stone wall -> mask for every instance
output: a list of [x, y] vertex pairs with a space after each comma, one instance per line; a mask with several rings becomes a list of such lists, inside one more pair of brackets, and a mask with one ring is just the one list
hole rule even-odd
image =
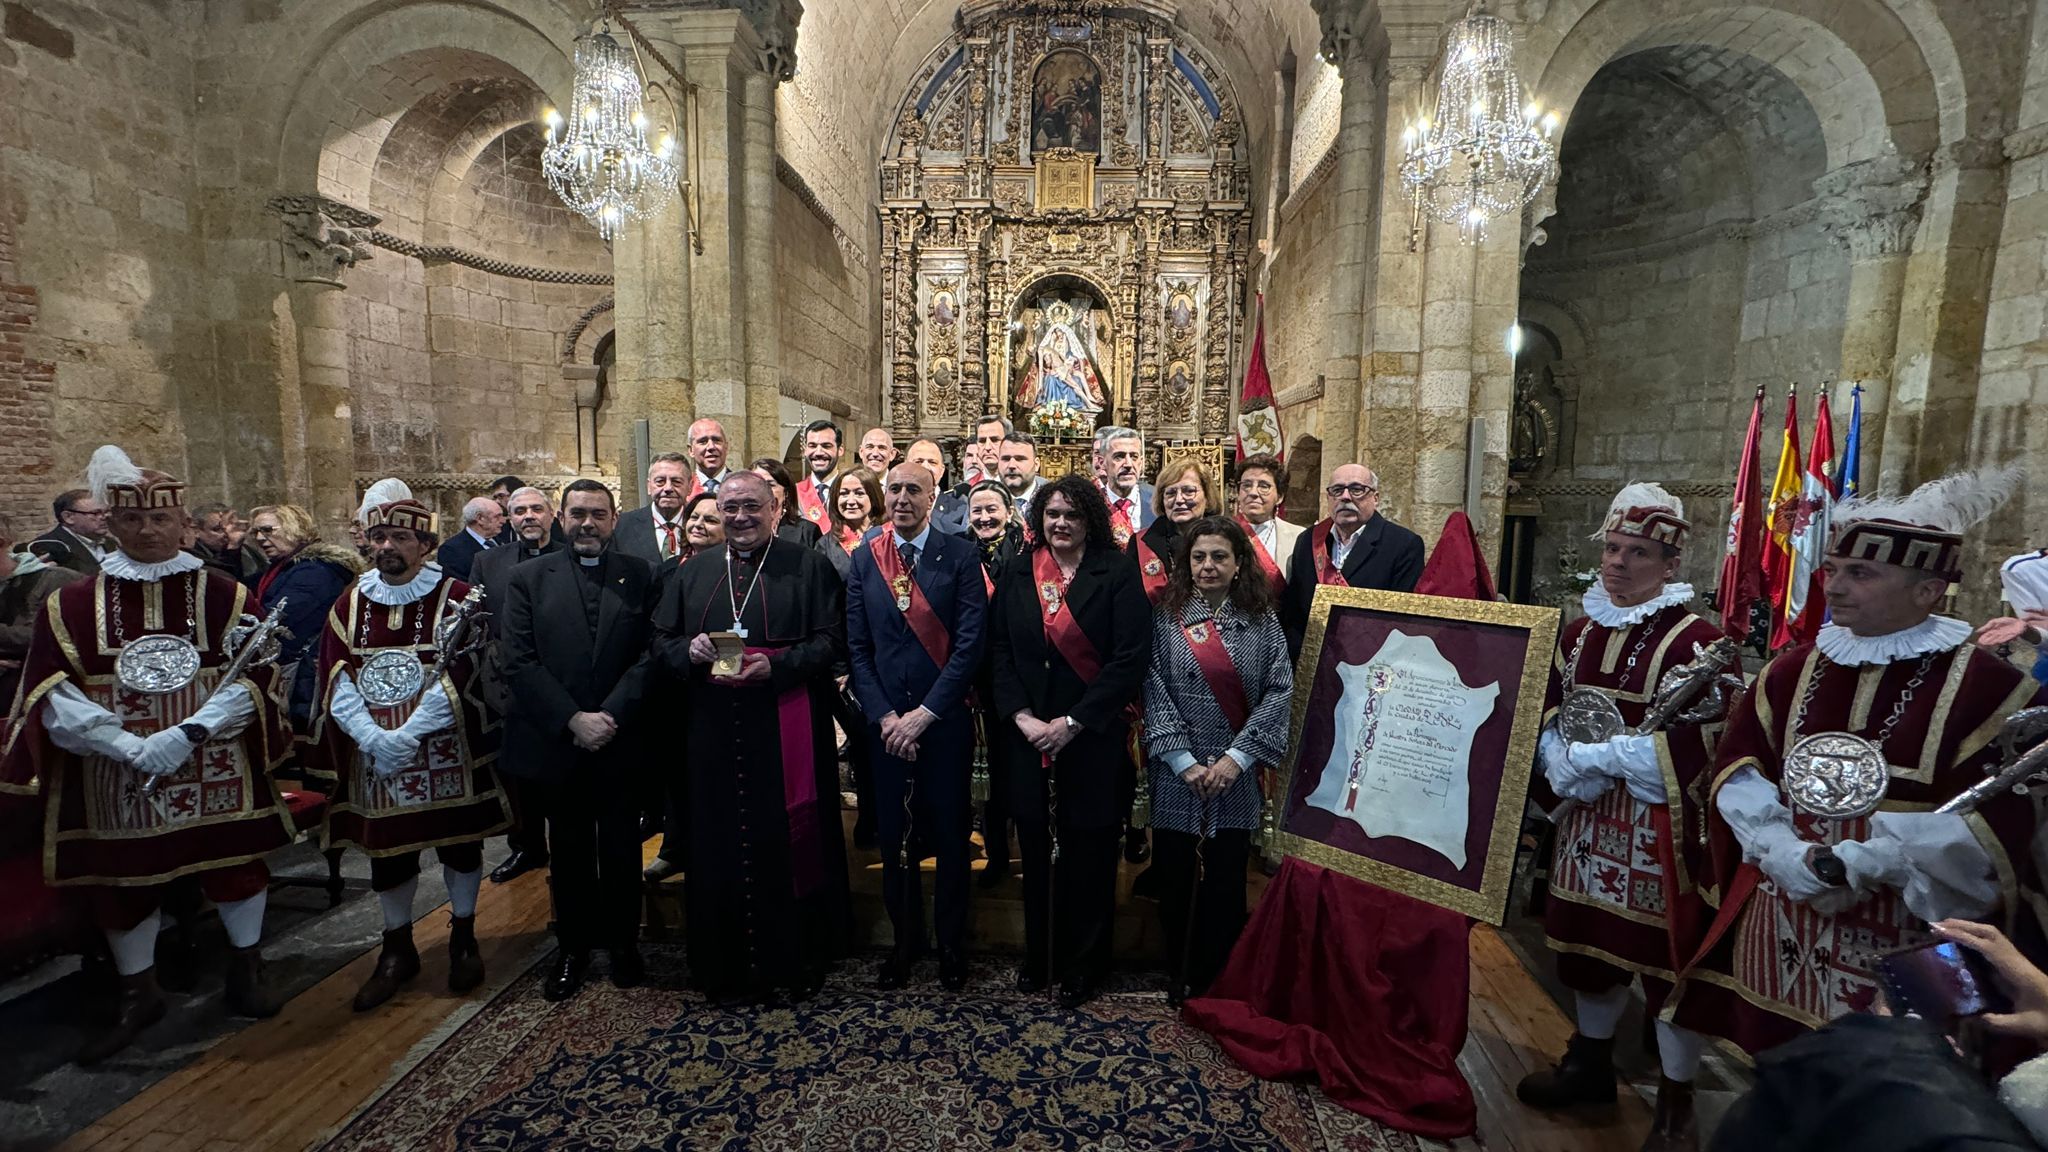
[[1275, 392], [1282, 405], [1281, 425], [1290, 442], [1303, 435], [1317, 435], [1318, 400], [1312, 398], [1316, 381], [1323, 373], [1329, 352], [1328, 308], [1335, 272], [1336, 248], [1327, 241], [1333, 227], [1336, 202], [1335, 183], [1326, 164], [1283, 203], [1271, 257], [1267, 264], [1266, 299], [1266, 357]]
[[9, 430], [0, 440], [0, 512], [13, 520], [17, 539], [24, 539], [41, 530], [54, 483], [52, 475], [55, 364], [31, 356], [26, 347], [41, 308], [38, 290], [17, 280], [13, 223], [0, 201], [0, 426]]
[[32, 292], [9, 288], [9, 310], [41, 305], [32, 324], [9, 317], [0, 376], [0, 411], [24, 417], [6, 424], [9, 442], [22, 430], [47, 442], [47, 457], [22, 461], [32, 471], [9, 475], [0, 492], [10, 512], [45, 520], [49, 494], [76, 483], [92, 448], [110, 440], [122, 442], [140, 462], [184, 474], [201, 500], [218, 495], [223, 464], [223, 426], [230, 421], [214, 385], [207, 295], [190, 207], [194, 184], [190, 112], [194, 81], [190, 46], [204, 7], [134, 3], [129, 0], [78, 0], [72, 3], [0, 4], [0, 201], [11, 208], [11, 269], [0, 283], [34, 285]]
[[786, 182], [778, 183], [776, 284], [781, 330], [781, 390], [783, 395], [827, 412], [843, 426], [869, 427], [879, 422], [879, 384], [875, 347], [871, 273], [854, 246], [837, 241], [832, 223]]

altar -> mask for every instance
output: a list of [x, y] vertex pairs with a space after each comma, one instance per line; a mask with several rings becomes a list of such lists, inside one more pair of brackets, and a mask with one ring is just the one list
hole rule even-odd
[[1249, 156], [1242, 140], [1238, 96], [1201, 47], [1179, 28], [1171, 3], [1125, 9], [1073, 0], [972, 0], [961, 8], [954, 33], [928, 56], [900, 96], [880, 165], [885, 405], [896, 438], [930, 437], [951, 449], [968, 438], [983, 412], [1000, 412], [1037, 437], [1043, 475], [1086, 467], [1087, 445], [1097, 427], [1127, 424], [1145, 433], [1151, 468], [1172, 451], [1195, 450], [1221, 475], [1250, 318], [1246, 271], [1250, 247]]

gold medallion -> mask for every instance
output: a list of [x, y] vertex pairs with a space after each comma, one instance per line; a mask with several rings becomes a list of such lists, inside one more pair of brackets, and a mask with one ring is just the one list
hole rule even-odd
[[899, 611], [907, 611], [911, 603], [910, 589], [912, 581], [908, 575], [898, 575], [892, 581], [892, 587], [895, 597], [895, 602]]

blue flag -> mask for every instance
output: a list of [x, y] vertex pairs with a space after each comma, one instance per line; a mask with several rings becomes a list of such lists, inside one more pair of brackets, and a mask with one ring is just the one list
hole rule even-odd
[[1852, 408], [1842, 457], [1836, 470], [1833, 495], [1837, 501], [1859, 494], [1860, 425], [1862, 388], [1860, 383], [1852, 386]]

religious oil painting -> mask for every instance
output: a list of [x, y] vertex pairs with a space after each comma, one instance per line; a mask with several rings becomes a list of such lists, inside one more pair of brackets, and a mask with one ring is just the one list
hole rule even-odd
[[1051, 52], [1038, 67], [1033, 81], [1032, 144], [1034, 153], [1062, 147], [1089, 154], [1099, 154], [1101, 129], [1100, 67], [1085, 53], [1074, 49]]
[[1297, 669], [1291, 747], [1279, 814], [1280, 844], [1285, 852], [1391, 890], [1498, 925], [1505, 917], [1520, 821], [1534, 759], [1549, 657], [1559, 623], [1556, 609], [1325, 586], [1318, 587]]

